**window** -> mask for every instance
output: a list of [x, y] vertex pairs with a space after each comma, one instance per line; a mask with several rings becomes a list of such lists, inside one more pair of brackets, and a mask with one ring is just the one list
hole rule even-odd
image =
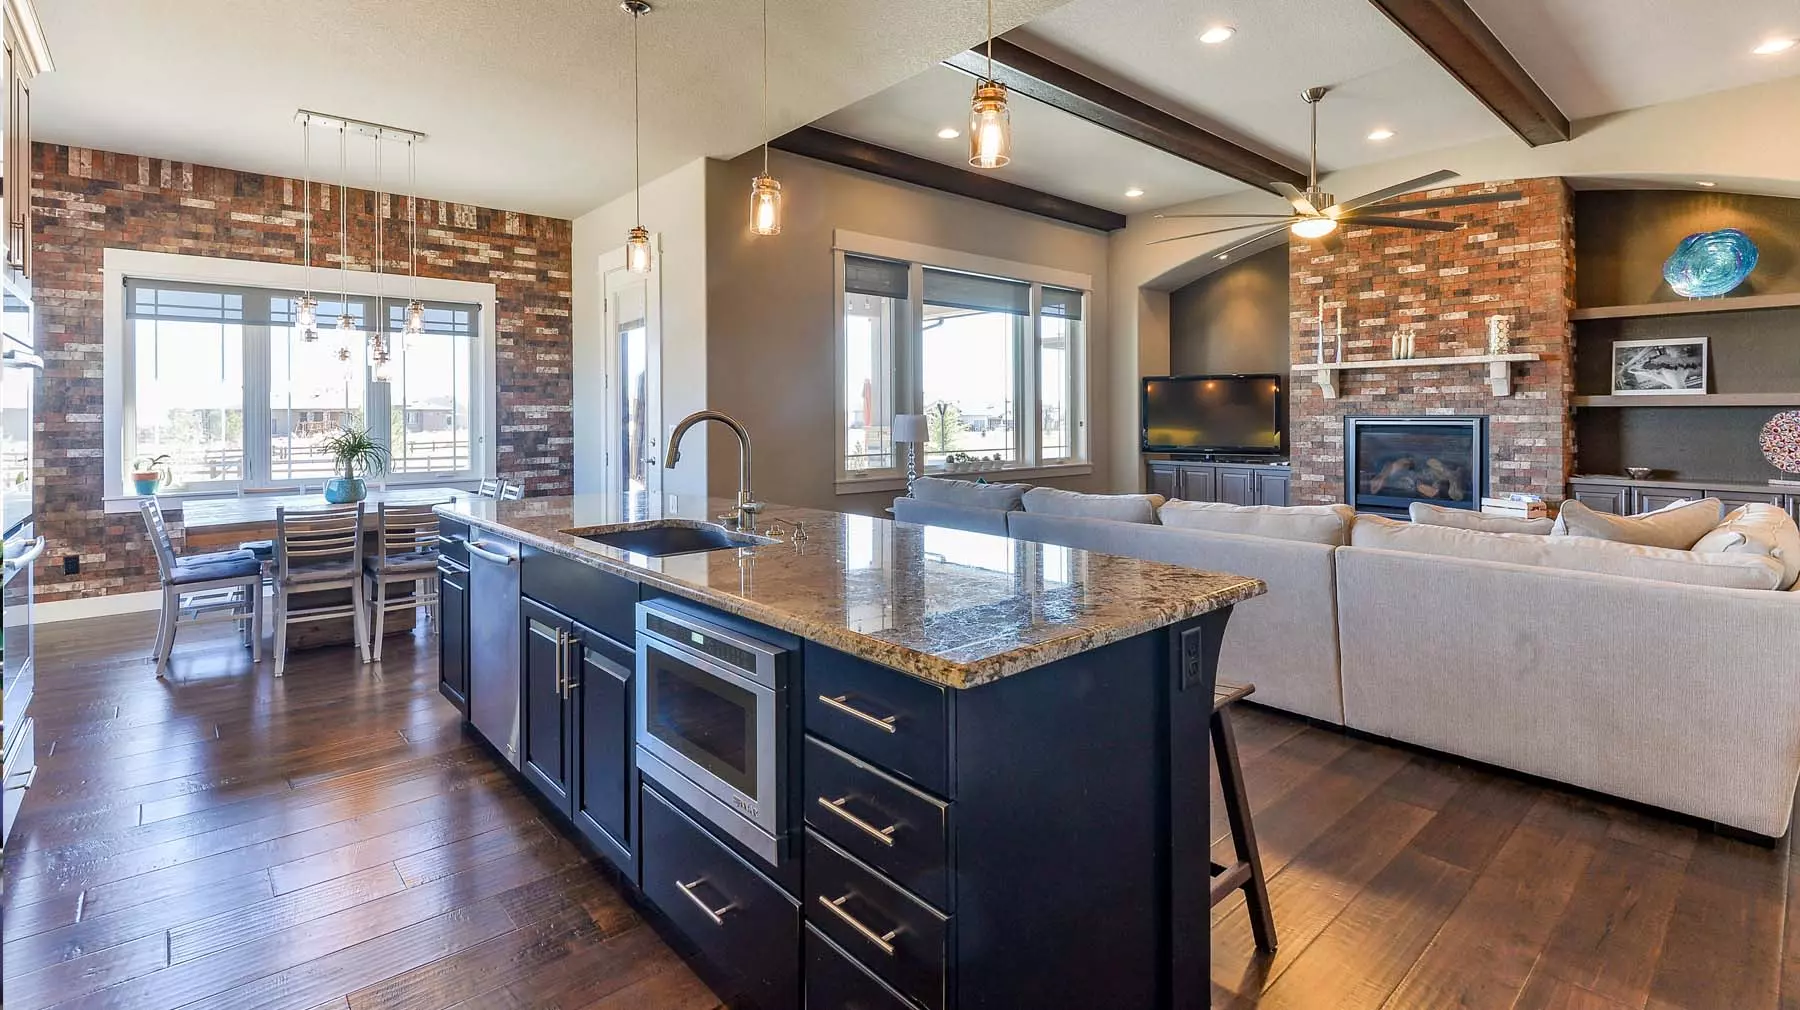
[[[295, 295], [292, 291], [131, 278], [125, 280], [120, 462], [167, 454], [175, 491], [198, 491], [322, 482], [336, 473], [335, 461], [321, 448], [324, 440], [347, 425], [369, 425], [391, 454], [388, 480], [461, 480], [479, 476], [475, 445], [480, 305], [427, 301], [423, 334], [404, 335], [405, 301], [358, 295], [319, 300], [320, 339], [307, 343], [294, 325]], [[390, 347], [389, 382], [376, 382], [367, 354], [367, 327], [380, 320]], [[343, 361], [334, 321], [347, 312], [359, 331]]]
[[840, 232], [839, 490], [854, 490], [856, 480], [904, 474], [907, 448], [893, 444], [890, 428], [895, 414], [924, 414], [927, 439], [915, 449], [919, 472], [1016, 469], [1084, 463], [1085, 278], [1058, 271], [993, 261]]

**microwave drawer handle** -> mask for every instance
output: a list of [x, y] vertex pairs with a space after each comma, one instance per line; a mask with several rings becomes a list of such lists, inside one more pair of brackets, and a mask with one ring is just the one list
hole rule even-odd
[[821, 795], [817, 802], [823, 807], [884, 845], [892, 847], [895, 843], [893, 836], [899, 825], [891, 825], [885, 828], [879, 828], [846, 809], [845, 805], [849, 797], [843, 797], [832, 801]]
[[891, 956], [895, 953], [895, 948], [891, 942], [900, 933], [899, 929], [892, 930], [884, 934], [878, 934], [872, 929], [859, 921], [841, 907], [853, 894], [846, 894], [834, 900], [820, 894], [819, 901], [823, 906], [884, 953]]
[[724, 915], [736, 907], [735, 903], [729, 903], [715, 910], [695, 893], [694, 889], [706, 881], [703, 876], [690, 883], [676, 882], [677, 888], [716, 925], [724, 926]]
[[878, 717], [863, 711], [847, 703], [848, 695], [828, 696], [819, 694], [818, 699], [822, 703], [883, 731], [891, 734], [896, 732], [896, 716]]

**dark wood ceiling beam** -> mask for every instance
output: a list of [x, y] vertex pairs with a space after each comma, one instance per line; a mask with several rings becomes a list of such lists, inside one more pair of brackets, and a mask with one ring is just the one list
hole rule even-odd
[[878, 175], [883, 177], [1098, 230], [1109, 231], [1124, 228], [1127, 222], [1124, 215], [1004, 181], [988, 174], [946, 165], [813, 127], [807, 125], [777, 138], [770, 143], [775, 149]]
[[1369, 0], [1530, 146], [1538, 146], [1568, 141], [1572, 135], [1568, 119], [1464, 0]]
[[[1279, 182], [1304, 188], [1308, 183], [1305, 174], [1191, 122], [1157, 108], [1005, 39], [993, 40], [993, 76], [1009, 90], [1131, 138], [1149, 146], [1264, 190]], [[966, 51], [945, 61], [947, 65], [977, 77], [985, 77], [989, 71], [986, 49]]]

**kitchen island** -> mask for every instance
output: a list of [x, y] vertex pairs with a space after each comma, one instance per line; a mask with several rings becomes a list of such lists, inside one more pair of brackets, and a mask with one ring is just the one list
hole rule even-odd
[[[476, 498], [441, 506], [444, 536], [443, 694], [479, 714], [511, 692], [512, 725], [477, 715], [474, 726], [553, 809], [653, 905], [722, 995], [766, 1007], [1203, 1007], [1208, 1005], [1209, 881], [1208, 736], [1217, 654], [1232, 606], [1266, 591], [1258, 580], [997, 537], [799, 508], [767, 506], [752, 537], [706, 524], [732, 503], [696, 501], [677, 514], [636, 498], [562, 497], [507, 502]], [[471, 643], [494, 640], [494, 627], [519, 639], [514, 669]], [[512, 581], [479, 577], [484, 565], [518, 569]]]

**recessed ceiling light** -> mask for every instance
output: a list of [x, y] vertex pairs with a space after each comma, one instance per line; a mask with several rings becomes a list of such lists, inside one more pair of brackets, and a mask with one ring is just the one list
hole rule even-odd
[[1800, 43], [1800, 39], [1789, 37], [1784, 38], [1773, 38], [1766, 40], [1754, 48], [1752, 52], [1757, 55], [1773, 55], [1785, 52]]
[[1716, 182], [1708, 181], [1697, 181], [1696, 185], [1707, 188], [1712, 188], [1716, 186]]
[[950, 140], [958, 138], [961, 134], [956, 128], [946, 127], [939, 130], [936, 135], [939, 139]]
[[1384, 141], [1392, 138], [1395, 134], [1393, 130], [1385, 128], [1379, 128], [1370, 132], [1367, 136], [1368, 140], [1377, 142]]
[[1124, 196], [1135, 199], [1143, 196], [1145, 191], [1141, 188], [1133, 187], [1126, 190]]
[[1200, 34], [1199, 41], [1206, 44], [1213, 45], [1223, 43], [1234, 36], [1236, 30], [1233, 26], [1219, 25], [1209, 28]]

